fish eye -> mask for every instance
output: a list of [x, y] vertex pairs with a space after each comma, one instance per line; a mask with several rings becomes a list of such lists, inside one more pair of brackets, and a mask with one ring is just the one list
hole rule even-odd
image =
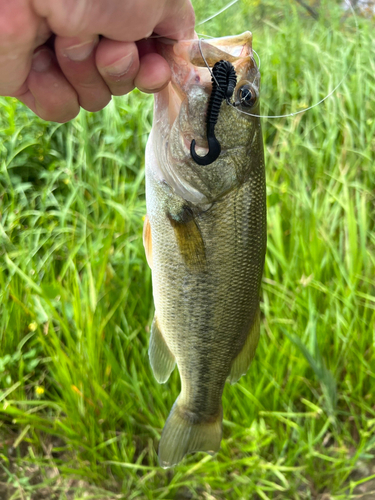
[[250, 84], [245, 84], [240, 87], [237, 92], [237, 99], [241, 105], [243, 105], [247, 107], [253, 107], [255, 104], [257, 100], [258, 95], [256, 89]]

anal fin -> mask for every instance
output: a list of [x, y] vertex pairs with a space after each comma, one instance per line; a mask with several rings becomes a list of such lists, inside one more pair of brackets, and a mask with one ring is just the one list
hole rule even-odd
[[168, 347], [158, 326], [157, 319], [155, 315], [151, 328], [151, 333], [149, 347], [149, 357], [151, 366], [156, 380], [160, 383], [165, 383], [168, 379], [175, 366], [175, 359]]
[[241, 351], [233, 361], [230, 373], [228, 379], [228, 381], [232, 384], [236, 383], [241, 377], [243, 375], [247, 372], [251, 362], [254, 357], [256, 349], [258, 344], [260, 333], [260, 312], [259, 307], [256, 313], [252, 326], [248, 335], [245, 343]]

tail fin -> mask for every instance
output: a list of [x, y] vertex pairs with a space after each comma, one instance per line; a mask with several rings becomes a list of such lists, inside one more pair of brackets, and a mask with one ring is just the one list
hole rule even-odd
[[163, 430], [159, 446], [159, 460], [161, 467], [168, 468], [180, 462], [187, 453], [191, 453], [197, 451], [204, 451], [212, 455], [219, 451], [222, 434], [222, 407], [216, 419], [212, 419], [208, 422], [204, 421], [199, 422], [191, 412], [187, 412], [180, 406], [177, 399], [170, 413]]

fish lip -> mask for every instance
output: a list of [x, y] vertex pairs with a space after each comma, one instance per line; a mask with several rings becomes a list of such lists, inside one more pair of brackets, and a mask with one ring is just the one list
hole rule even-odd
[[222, 59], [231, 62], [235, 68], [242, 65], [251, 63], [253, 57], [252, 44], [252, 33], [248, 31], [238, 35], [211, 39], [209, 40], [200, 39], [191, 41], [189, 52], [190, 62], [194, 65], [200, 67], [207, 67], [207, 64], [212, 67], [217, 62]]
[[[175, 57], [181, 57], [194, 65], [203, 67], [207, 65], [202, 57], [202, 53], [205, 47], [210, 48], [214, 48], [214, 55], [218, 56], [216, 62], [224, 56], [231, 62], [249, 56], [253, 56], [252, 45], [252, 34], [249, 30], [242, 33], [242, 34], [224, 37], [212, 38], [208, 40], [200, 38], [196, 35], [194, 39], [179, 40], [179, 41], [161, 37], [158, 39], [159, 49], [163, 52], [172, 52]], [[164, 51], [165, 47], [168, 50]], [[165, 53], [161, 55], [167, 55]]]
[[248, 31], [239, 35], [209, 39], [211, 40], [200, 39], [182, 40], [178, 41], [162, 38], [157, 41], [157, 50], [167, 61], [171, 69], [172, 74], [172, 78], [171, 82], [180, 96], [184, 97], [188, 88], [194, 83], [198, 83], [202, 86], [211, 84], [211, 75], [206, 66], [213, 67], [215, 63], [222, 59], [231, 62], [235, 69], [238, 76], [238, 81], [243, 78], [243, 74], [248, 72], [252, 68], [257, 68], [252, 49], [252, 33]]

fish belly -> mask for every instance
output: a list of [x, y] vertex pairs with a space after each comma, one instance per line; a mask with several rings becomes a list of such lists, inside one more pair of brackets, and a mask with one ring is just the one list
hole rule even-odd
[[[181, 393], [168, 419], [163, 435], [169, 425], [181, 426], [181, 433], [189, 431], [182, 425], [199, 426], [211, 426], [220, 445], [222, 411], [221, 400], [223, 389], [235, 361], [241, 354], [259, 315], [259, 297], [266, 245], [266, 194], [264, 166], [253, 171], [246, 181], [214, 202], [203, 210], [195, 210], [193, 217], [193, 231], [187, 231], [184, 239], [184, 220], [177, 228], [174, 222], [186, 208], [186, 202], [178, 196], [148, 168], [146, 172], [147, 212], [150, 224], [152, 240], [152, 274], [155, 309], [155, 324], [171, 355], [177, 363], [181, 379]], [[173, 453], [169, 450], [183, 437], [177, 433], [161, 441], [162, 454], [161, 463], [168, 466], [179, 461], [186, 452], [195, 450], [216, 451], [217, 445], [207, 438], [208, 428], [204, 427], [200, 432], [204, 437], [189, 437], [190, 442], [177, 447], [182, 449]], [[189, 247], [192, 258], [186, 255], [184, 245]], [[255, 351], [257, 338], [251, 348]], [[197, 244], [190, 241], [201, 238]]]

